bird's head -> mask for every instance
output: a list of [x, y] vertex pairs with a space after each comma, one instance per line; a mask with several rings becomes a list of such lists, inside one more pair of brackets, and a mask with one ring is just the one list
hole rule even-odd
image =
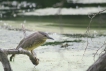
[[50, 39], [55, 40], [47, 34], [47, 33], [39, 31], [39, 32], [43, 37], [43, 39]]

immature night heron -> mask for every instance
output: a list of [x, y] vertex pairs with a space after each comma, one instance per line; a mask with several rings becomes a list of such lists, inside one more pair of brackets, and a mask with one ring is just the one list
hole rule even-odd
[[[42, 32], [38, 31], [40, 32], [36, 32], [21, 40], [19, 44], [16, 48], [16, 49], [23, 48], [23, 49], [31, 51], [32, 54], [33, 52], [32, 51], [39, 46], [43, 44], [46, 40], [47, 39], [54, 39], [50, 37], [49, 36], [47, 33]], [[12, 54], [11, 58], [10, 56], [10, 61], [12, 61], [12, 59], [15, 55], [16, 54]]]

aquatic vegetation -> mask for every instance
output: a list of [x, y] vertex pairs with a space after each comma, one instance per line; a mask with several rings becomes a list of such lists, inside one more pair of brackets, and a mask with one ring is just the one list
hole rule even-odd
[[61, 45], [63, 43], [67, 43], [76, 42], [77, 43], [83, 41], [81, 40], [65, 40], [63, 41], [57, 41], [51, 42], [47, 42], [42, 46], [47, 45]]

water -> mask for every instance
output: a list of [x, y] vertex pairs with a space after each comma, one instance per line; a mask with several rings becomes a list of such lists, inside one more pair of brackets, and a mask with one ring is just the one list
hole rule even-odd
[[[84, 60], [81, 60], [82, 58], [83, 53], [85, 48], [87, 45], [87, 41], [86, 37], [79, 38], [75, 37], [68, 37], [60, 35], [55, 33], [56, 34], [51, 34], [49, 35], [55, 39], [53, 41], [49, 40], [47, 40], [47, 42], [62, 41], [67, 39], [68, 40], [77, 40], [79, 39], [83, 41], [84, 42], [73, 42], [69, 43], [68, 42], [69, 46], [65, 48], [61, 48], [61, 44], [55, 45], [41, 46], [35, 49], [34, 51], [36, 52], [37, 56], [40, 60], [40, 64], [38, 66], [34, 66], [30, 61], [28, 57], [25, 55], [18, 55], [15, 57], [15, 61], [14, 62], [10, 62], [11, 64], [11, 68], [12, 66], [13, 71], [43, 71], [41, 70], [46, 71], [86, 71], [89, 66], [94, 62], [93, 58], [93, 54], [95, 53], [97, 49], [103, 45], [105, 40], [106, 40], [106, 37], [105, 36], [101, 36], [97, 37], [95, 35], [95, 38], [88, 38], [88, 48], [83, 59]], [[18, 45], [19, 41], [23, 38], [23, 33], [20, 31], [11, 31], [3, 29], [0, 28], [0, 34], [1, 32], [0, 37], [1, 37], [0, 40], [0, 48], [7, 49], [12, 48], [14, 48]], [[2, 66], [0, 63], [0, 71], [3, 71]], [[27, 32], [28, 35], [34, 32]], [[99, 54], [103, 49], [102, 49], [97, 53]], [[98, 54], [96, 57], [97, 60], [98, 56]], [[105, 48], [105, 46], [102, 47]]]
[[[81, 7], [77, 8], [62, 8], [60, 13], [58, 14], [61, 15], [88, 15], [94, 13], [96, 13], [105, 9], [106, 7]], [[47, 16], [52, 15], [56, 15], [58, 12], [60, 8], [47, 8], [43, 9], [38, 9], [32, 12], [20, 13], [17, 15], [21, 15], [32, 16], [30, 15], [37, 16], [44, 16], [49, 15]], [[106, 11], [102, 12], [102, 13], [106, 13], [104, 12]]]
[[[19, 3], [17, 2], [19, 1], [13, 1], [11, 2], [5, 1], [0, 3], [2, 5], [0, 6], [1, 12], [1, 17], [6, 17], [5, 14], [7, 15], [14, 14], [11, 16], [16, 17], [18, 15], [34, 15], [38, 16], [51, 15], [56, 15], [58, 13], [59, 9], [60, 8], [51, 8], [53, 7], [44, 9], [38, 9], [37, 11], [36, 7], [36, 3], [32, 2], [34, 3], [31, 2], [23, 1]], [[95, 6], [89, 7], [90, 6], [86, 7], [86, 5], [82, 7], [79, 6], [75, 4], [76, 5], [73, 5], [77, 7], [72, 8], [74, 6], [69, 6], [70, 8], [62, 8], [60, 13], [58, 14], [63, 15], [86, 15], [90, 13], [95, 13], [100, 11], [104, 9], [105, 9], [105, 5], [103, 8], [103, 6], [98, 4], [98, 5], [94, 7]], [[67, 0], [68, 2], [73, 3], [78, 3], [87, 4], [98, 3], [103, 4], [101, 3], [106, 3], [106, 1], [104, 0]], [[8, 5], [9, 4], [13, 6], [13, 7], [8, 6], [7, 8], [5, 5], [6, 3]], [[27, 8], [24, 10], [20, 9], [22, 8]], [[10, 9], [12, 9], [9, 13], [8, 10]], [[6, 10], [8, 11], [5, 11]]]
[[[83, 59], [84, 60], [81, 60], [86, 46], [87, 46], [87, 38], [85, 37], [80, 38], [74, 37], [69, 37], [57, 34], [58, 33], [60, 33], [61, 29], [60, 31], [59, 27], [47, 26], [45, 25], [50, 25], [55, 23], [51, 22], [41, 22], [43, 20], [40, 20], [40, 22], [37, 22], [31, 20], [31, 22], [27, 21], [29, 20], [24, 19], [23, 21], [7, 20], [0, 20], [0, 25], [2, 24], [9, 25], [11, 26], [20, 28], [22, 23], [24, 23], [27, 28], [33, 30], [39, 30], [49, 32], [56, 32], [52, 34], [49, 35], [54, 38], [54, 41], [48, 40], [46, 41], [49, 42], [59, 41], [70, 40], [79, 40], [79, 39], [83, 41], [84, 42], [68, 42], [69, 46], [65, 48], [61, 48], [61, 45], [63, 44], [54, 45], [40, 46], [40, 47], [35, 49], [37, 56], [40, 60], [40, 64], [38, 66], [34, 66], [30, 61], [28, 57], [25, 55], [17, 55], [14, 62], [10, 62], [12, 67], [13, 71], [49, 71], [86, 71], [89, 66], [94, 62], [93, 54], [95, 53], [97, 49], [103, 45], [105, 40], [106, 40], [106, 36], [101, 36], [97, 37], [95, 34], [95, 38], [88, 38], [88, 48]], [[21, 31], [8, 30], [0, 28], [0, 48], [6, 49], [15, 48], [23, 37], [23, 32]], [[60, 14], [65, 15], [86, 15], [90, 13], [94, 13], [102, 10], [106, 8], [105, 7], [101, 7], [99, 6], [97, 7], [86, 7], [80, 8], [82, 7], [70, 8], [63, 8]], [[23, 11], [23, 13], [19, 13], [18, 15], [41, 15], [39, 16], [48, 15], [52, 15], [56, 14], [59, 8], [48, 8], [44, 9], [39, 9], [32, 12], [27, 12]], [[65, 27], [63, 32], [68, 33], [83, 33], [87, 30], [82, 28], [78, 28], [68, 27], [70, 28]], [[93, 3], [94, 1], [97, 3], [102, 3], [106, 2], [105, 0], [88, 0], [83, 0], [83, 2], [84, 3]], [[98, 57], [98, 54], [102, 53], [101, 52], [105, 46], [103, 46], [103, 48], [99, 51], [95, 59], [99, 58]], [[97, 30], [94, 29], [92, 30], [94, 34], [98, 33]], [[76, 2], [80, 3], [82, 0], [75, 0], [72, 2]], [[0, 71], [3, 71], [2, 65], [0, 62]], [[33, 31], [31, 32], [27, 32], [28, 35], [32, 33], [33, 33]], [[71, 22], [72, 26], [74, 23]], [[14, 17], [17, 17], [15, 14]], [[15, 1], [13, 4], [15, 5]], [[34, 7], [36, 6], [34, 3]], [[79, 23], [78, 21], [77, 26]], [[85, 24], [88, 23], [87, 21]], [[105, 29], [102, 30], [105, 31]], [[10, 57], [9, 55], [8, 59]], [[76, 22], [76, 19], [75, 20]]]

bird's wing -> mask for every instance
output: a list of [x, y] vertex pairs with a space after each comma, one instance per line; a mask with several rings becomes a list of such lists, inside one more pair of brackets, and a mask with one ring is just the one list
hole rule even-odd
[[18, 49], [19, 49], [24, 41], [24, 39], [22, 39], [19, 43], [17, 47], [15, 48]]
[[21, 47], [22, 48], [26, 48], [31, 46], [34, 42], [34, 40], [35, 42], [37, 38], [34, 38], [38, 36], [37, 33], [34, 33], [25, 38], [21, 40], [16, 49], [19, 49]]
[[37, 34], [35, 33], [36, 34], [32, 34], [24, 39], [20, 42], [19, 47], [24, 48], [24, 49], [30, 47], [34, 44], [35, 44], [39, 43], [38, 39], [39, 39]]

